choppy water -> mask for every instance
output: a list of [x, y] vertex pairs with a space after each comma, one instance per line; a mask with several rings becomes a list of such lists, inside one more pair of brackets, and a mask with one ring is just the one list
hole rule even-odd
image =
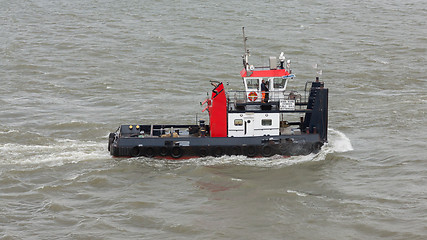
[[[426, 105], [427, 5], [424, 0], [392, 1], [305, 0], [271, 1], [80, 1], [17, 0], [0, 2], [0, 186], [0, 239], [425, 239], [427, 235], [427, 194]], [[241, 85], [240, 75], [242, 48], [241, 26], [246, 26], [249, 47], [252, 51], [252, 62], [261, 63], [283, 51], [293, 62], [293, 70], [297, 77], [288, 87], [299, 89], [317, 73], [311, 66], [318, 63], [323, 72], [322, 78], [330, 90], [330, 142], [319, 154], [302, 157], [253, 159], [242, 157], [205, 158], [176, 162], [140, 158], [116, 160], [110, 157], [106, 149], [108, 133], [124, 123], [192, 123], [201, 110], [198, 104], [210, 89], [209, 80], [229, 81], [230, 88], [237, 89]]]

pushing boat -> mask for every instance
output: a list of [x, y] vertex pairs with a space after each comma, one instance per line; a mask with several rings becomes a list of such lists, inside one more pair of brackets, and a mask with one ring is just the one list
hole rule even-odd
[[250, 157], [270, 157], [274, 155], [291, 156], [317, 153], [327, 141], [328, 119], [328, 89], [324, 87], [324, 83], [317, 76], [314, 81], [308, 81], [301, 91], [287, 90], [288, 80], [296, 78], [290, 67], [290, 60], [286, 59], [283, 52], [277, 57], [268, 58], [269, 67], [256, 67], [249, 64], [249, 51], [246, 47], [247, 39], [243, 29], [244, 51], [243, 60], [243, 68], [240, 74], [243, 81], [244, 89], [240, 91], [227, 91], [222, 82], [210, 82], [213, 86], [210, 97], [200, 103], [205, 107], [203, 111], [208, 111], [209, 121], [198, 120], [196, 124], [183, 125], [173, 124], [131, 124], [119, 126], [116, 131], [109, 134], [108, 150], [113, 157], [136, 157], [140, 156], [179, 159], [210, 156], [219, 157], [225, 155], [244, 155]]

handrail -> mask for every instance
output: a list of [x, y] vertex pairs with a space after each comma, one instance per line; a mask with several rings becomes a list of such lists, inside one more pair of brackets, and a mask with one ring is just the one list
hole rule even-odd
[[[254, 103], [262, 101], [262, 93], [268, 94], [268, 102], [280, 102], [280, 100], [295, 100], [296, 105], [304, 105], [307, 101], [307, 96], [305, 93], [303, 97], [303, 95], [296, 91], [285, 91], [281, 90], [265, 91], [256, 90], [252, 91], [237, 90], [227, 91], [227, 98], [228, 102], [232, 104], [241, 103], [245, 104], [246, 103]], [[250, 101], [247, 96], [249, 92], [255, 92], [258, 96], [256, 100]]]

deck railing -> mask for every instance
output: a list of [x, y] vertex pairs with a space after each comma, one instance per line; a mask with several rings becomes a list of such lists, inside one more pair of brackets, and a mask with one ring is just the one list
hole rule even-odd
[[[253, 104], [265, 102], [266, 103], [277, 103], [283, 100], [295, 100], [295, 105], [301, 107], [307, 103], [307, 94], [301, 94], [296, 91], [283, 91], [275, 90], [262, 92], [264, 91], [255, 90], [253, 91], [227, 91], [227, 97], [229, 104]], [[249, 98], [248, 95], [252, 92], [256, 93], [256, 97]]]

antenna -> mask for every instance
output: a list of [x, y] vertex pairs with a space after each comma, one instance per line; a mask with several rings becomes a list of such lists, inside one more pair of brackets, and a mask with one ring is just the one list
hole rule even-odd
[[314, 64], [313, 67], [316, 71], [316, 76], [319, 77], [321, 76], [323, 72], [321, 68], [320, 68], [318, 64]]
[[247, 53], [247, 49], [246, 45], [247, 37], [245, 35], [245, 27], [242, 27], [243, 36], [244, 48], [244, 53], [246, 54]]
[[242, 56], [243, 60], [243, 64], [246, 71], [249, 71], [249, 62], [248, 64], [249, 50], [248, 50], [246, 45], [247, 37], [245, 35], [245, 27], [242, 27], [243, 36], [244, 50], [244, 55]]

